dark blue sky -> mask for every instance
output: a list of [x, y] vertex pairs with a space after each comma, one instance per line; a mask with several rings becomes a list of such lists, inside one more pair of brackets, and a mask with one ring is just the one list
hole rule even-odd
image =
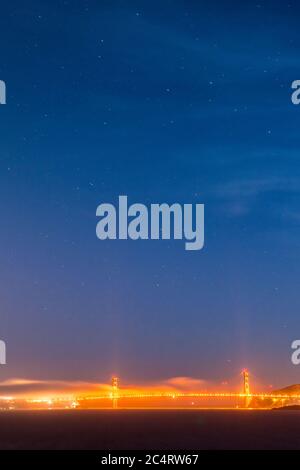
[[[299, 2], [167, 1], [34, 1], [1, 3], [0, 30], [0, 78], [7, 83], [7, 106], [0, 106], [0, 182], [1, 204], [0, 255], [1, 270], [0, 337], [8, 343], [8, 366], [1, 368], [1, 378], [23, 376], [42, 378], [106, 380], [115, 372], [126, 380], [144, 381], [185, 374], [216, 381], [232, 377], [245, 365], [268, 384], [283, 385], [299, 381], [299, 369], [291, 364], [290, 342], [300, 337], [299, 313], [300, 197], [299, 138], [300, 108], [291, 104], [291, 81], [300, 79], [299, 50], [300, 41]], [[189, 202], [205, 203], [205, 249], [198, 252], [186, 252], [182, 241], [99, 241], [95, 236], [97, 206], [102, 202], [116, 203], [119, 194], [127, 194], [131, 203]]]

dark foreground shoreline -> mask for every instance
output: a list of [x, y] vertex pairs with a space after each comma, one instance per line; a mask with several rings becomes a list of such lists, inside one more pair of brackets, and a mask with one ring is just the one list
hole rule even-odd
[[16, 411], [0, 413], [0, 450], [23, 450], [27, 449], [44, 450], [68, 449], [120, 450], [176, 450], [195, 449], [200, 450], [223, 449], [300, 449], [300, 411], [283, 410], [279, 412], [258, 410], [101, 410], [69, 410], [55, 411]]

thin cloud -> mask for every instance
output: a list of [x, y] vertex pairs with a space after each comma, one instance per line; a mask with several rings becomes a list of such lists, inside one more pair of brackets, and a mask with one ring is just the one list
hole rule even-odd
[[[41, 396], [65, 396], [69, 395], [76, 396], [90, 396], [109, 395], [112, 389], [110, 384], [102, 383], [75, 381], [62, 381], [48, 380], [50, 381], [32, 379], [16, 378], [0, 382], [0, 396], [13, 396], [19, 398], [29, 398]], [[206, 388], [210, 384], [206, 381], [189, 377], [174, 377], [161, 381], [143, 384], [122, 384], [121, 387], [123, 392], [128, 395], [141, 392], [148, 393], [158, 391], [169, 392], [194, 391]]]

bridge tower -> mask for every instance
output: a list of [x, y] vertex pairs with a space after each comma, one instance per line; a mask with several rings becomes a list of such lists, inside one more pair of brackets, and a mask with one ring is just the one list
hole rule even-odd
[[251, 400], [250, 391], [249, 373], [247, 369], [245, 369], [242, 371], [243, 379], [243, 392], [245, 396], [245, 407], [247, 408], [249, 405]]
[[119, 378], [115, 376], [113, 377], [112, 378], [112, 395], [113, 407], [115, 410], [118, 406], [119, 390]]
[[249, 374], [249, 373], [247, 369], [245, 369], [242, 371], [243, 377], [244, 393], [245, 395], [249, 395], [250, 393]]

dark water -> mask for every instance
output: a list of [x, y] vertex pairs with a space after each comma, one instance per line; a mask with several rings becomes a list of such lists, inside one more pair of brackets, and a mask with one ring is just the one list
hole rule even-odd
[[73, 411], [24, 411], [0, 413], [0, 449], [58, 449], [141, 450], [212, 449], [300, 449], [300, 411], [281, 411], [181, 410], [177, 411], [171, 410], [115, 410], [99, 411], [75, 410]]

